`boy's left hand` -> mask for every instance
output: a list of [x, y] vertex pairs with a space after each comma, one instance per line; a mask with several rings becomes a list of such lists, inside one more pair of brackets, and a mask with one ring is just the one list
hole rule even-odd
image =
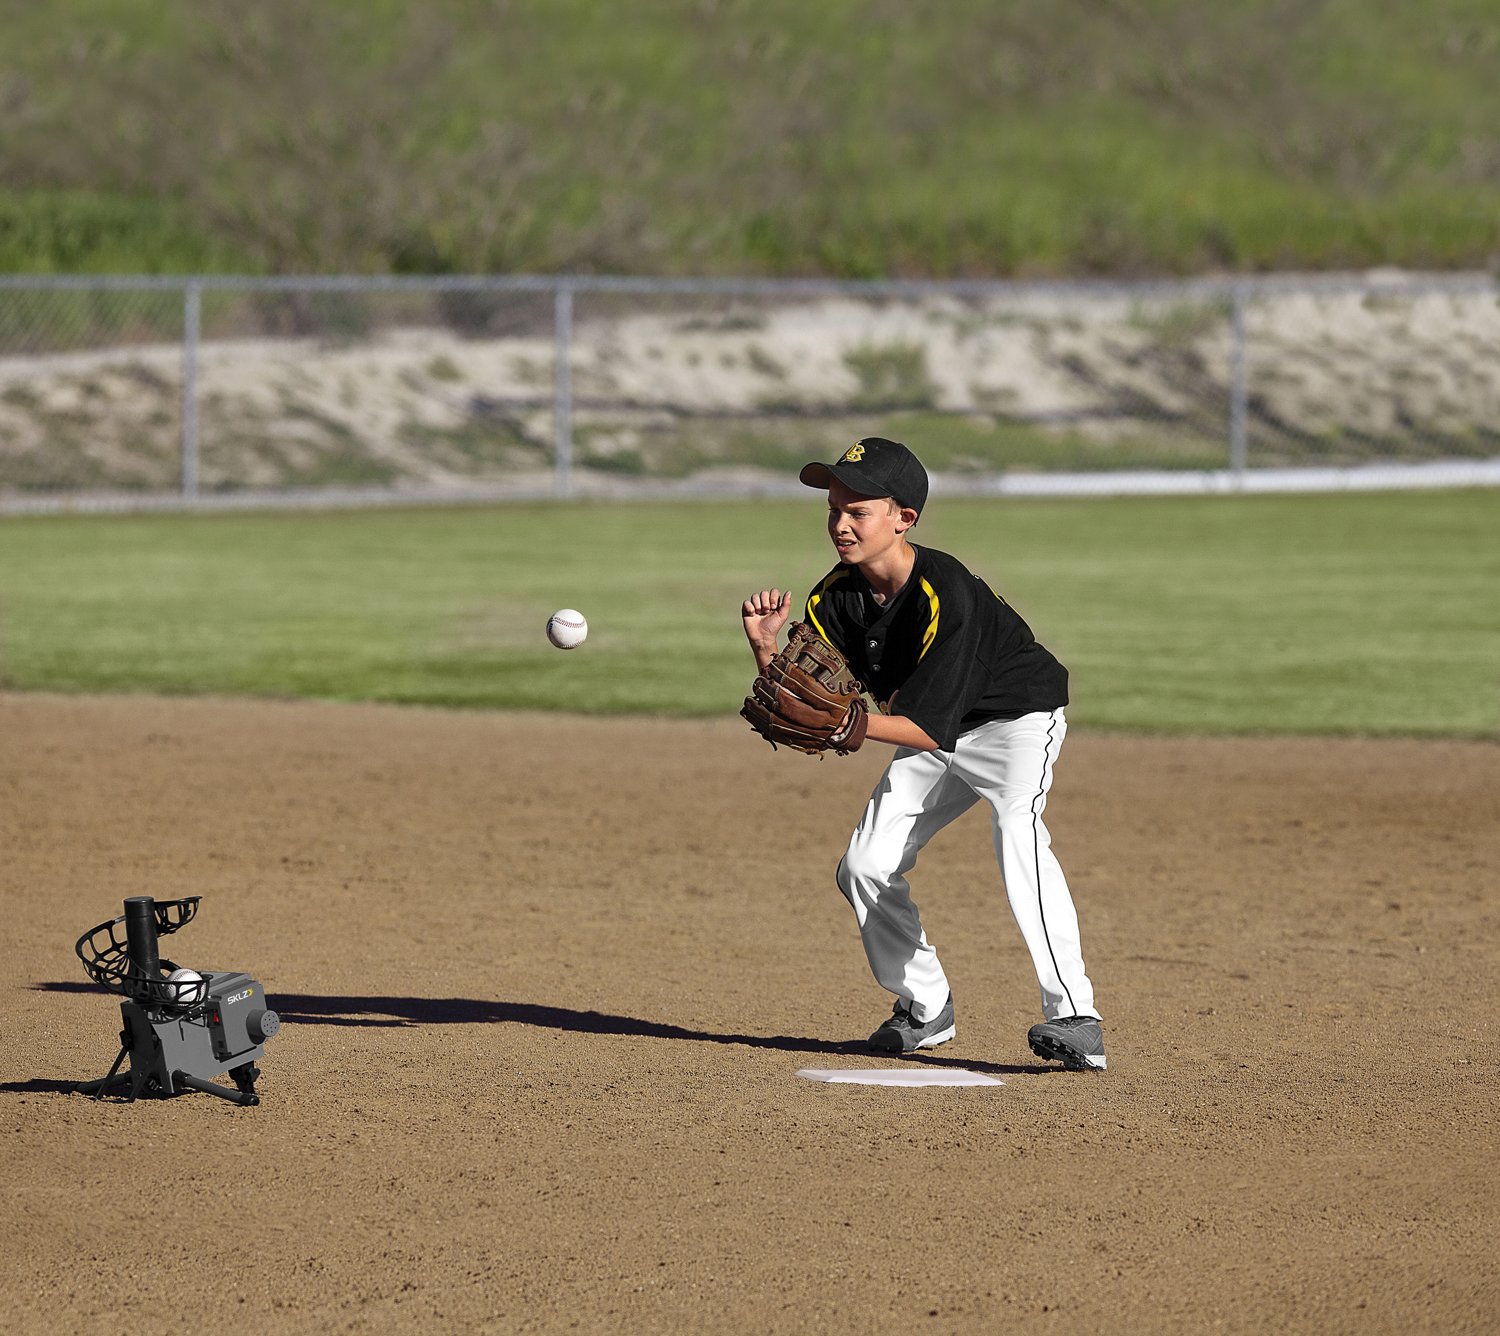
[[843, 756], [860, 748], [867, 734], [870, 716], [859, 685], [841, 654], [804, 621], [793, 624], [786, 648], [765, 665], [755, 680], [740, 712], [757, 733], [775, 746], [784, 745], [815, 756], [831, 750]]

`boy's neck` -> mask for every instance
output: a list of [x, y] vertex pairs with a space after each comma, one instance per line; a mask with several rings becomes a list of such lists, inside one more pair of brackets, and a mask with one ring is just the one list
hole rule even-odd
[[914, 567], [916, 554], [913, 545], [903, 537], [900, 541], [887, 552], [868, 562], [859, 564], [859, 569], [879, 603], [889, 602], [905, 585]]

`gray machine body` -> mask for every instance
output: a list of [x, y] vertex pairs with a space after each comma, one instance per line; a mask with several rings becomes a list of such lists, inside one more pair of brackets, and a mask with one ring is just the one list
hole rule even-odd
[[122, 1043], [129, 1052], [132, 1087], [138, 1091], [154, 1089], [165, 1095], [179, 1093], [178, 1073], [207, 1080], [264, 1058], [264, 1041], [279, 1030], [279, 1019], [266, 1006], [262, 984], [243, 972], [204, 972], [206, 1000], [189, 1009], [147, 1008], [132, 1000], [122, 1000]]

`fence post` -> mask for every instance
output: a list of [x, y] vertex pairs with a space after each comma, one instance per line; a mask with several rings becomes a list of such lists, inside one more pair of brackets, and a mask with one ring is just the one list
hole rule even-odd
[[572, 442], [571, 414], [572, 404], [571, 369], [571, 350], [573, 307], [573, 290], [567, 279], [559, 280], [554, 299], [554, 444], [555, 486], [558, 497], [565, 498], [571, 496]]
[[1232, 302], [1229, 466], [1232, 486], [1238, 489], [1243, 487], [1247, 460], [1247, 406], [1248, 390], [1246, 316], [1248, 286], [1242, 282], [1234, 284]]
[[189, 282], [184, 288], [184, 329], [181, 422], [181, 490], [184, 497], [197, 497], [199, 485], [199, 439], [197, 373], [198, 352], [201, 330], [201, 286], [195, 282]]

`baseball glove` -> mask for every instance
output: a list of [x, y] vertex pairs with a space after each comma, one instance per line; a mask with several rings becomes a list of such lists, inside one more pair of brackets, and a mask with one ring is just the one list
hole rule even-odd
[[740, 713], [774, 747], [781, 744], [815, 756], [831, 750], [842, 756], [858, 749], [865, 739], [868, 723], [868, 708], [860, 693], [864, 689], [851, 673], [842, 655], [805, 622], [794, 622], [787, 643], [756, 679]]

